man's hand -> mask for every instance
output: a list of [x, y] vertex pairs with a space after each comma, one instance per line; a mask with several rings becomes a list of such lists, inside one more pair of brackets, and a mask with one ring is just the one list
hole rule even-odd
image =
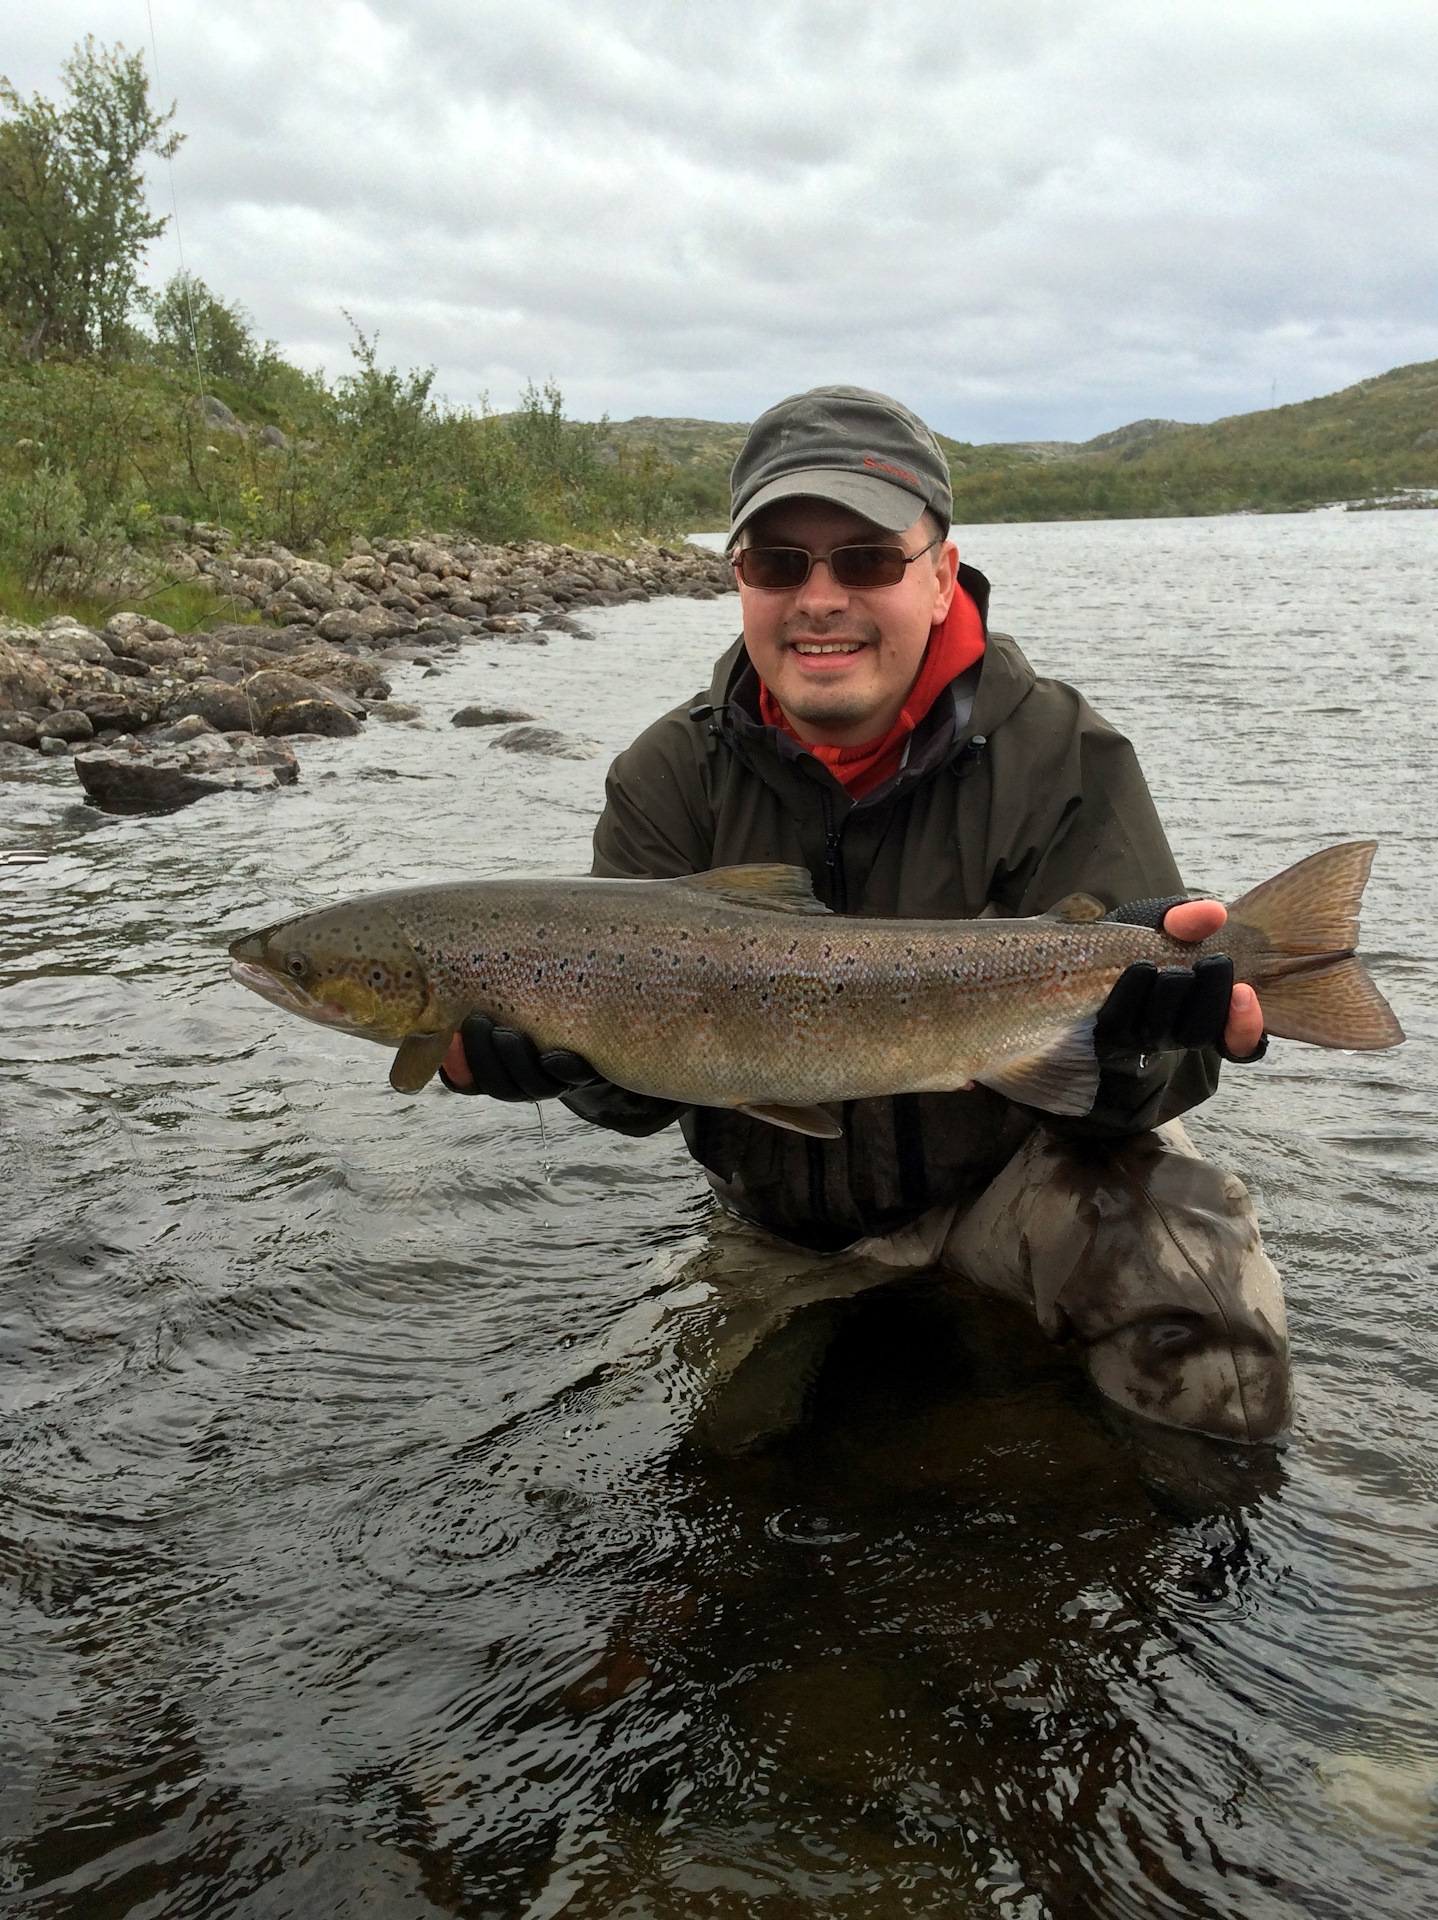
[[[1232, 963], [1226, 956], [1214, 955], [1197, 960], [1191, 969], [1176, 966], [1161, 968], [1148, 961], [1135, 963], [1120, 976], [1096, 1020], [1095, 1039], [1103, 1049], [1147, 1055], [1188, 1048], [1214, 1047], [1231, 1060], [1259, 1059], [1265, 1049], [1262, 1009], [1252, 987], [1234, 984]], [[1161, 929], [1175, 939], [1194, 945], [1218, 931], [1226, 921], [1226, 910], [1217, 900], [1147, 900], [1113, 910], [1107, 919]]]
[[[1264, 1020], [1258, 996], [1252, 985], [1240, 983], [1233, 986], [1223, 1037], [1224, 1050], [1237, 1061], [1247, 1060], [1259, 1047], [1264, 1033]], [[1174, 907], [1164, 916], [1163, 929], [1172, 937], [1186, 943], [1199, 943], [1219, 930], [1227, 921], [1226, 908], [1217, 900], [1193, 900]]]
[[592, 1085], [601, 1079], [589, 1062], [570, 1050], [556, 1049], [541, 1053], [531, 1040], [519, 1030], [498, 1026], [486, 1016], [468, 1016], [455, 1035], [440, 1070], [442, 1081], [453, 1090], [468, 1094], [482, 1094], [508, 1102], [534, 1101], [556, 1097], [581, 1086]]

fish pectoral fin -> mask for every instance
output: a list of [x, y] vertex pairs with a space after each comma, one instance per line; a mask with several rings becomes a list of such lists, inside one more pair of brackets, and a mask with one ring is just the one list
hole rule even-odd
[[397, 1091], [413, 1094], [419, 1092], [437, 1072], [449, 1048], [453, 1035], [447, 1032], [442, 1034], [434, 1033], [412, 1034], [402, 1042], [394, 1057], [389, 1074], [390, 1085]]
[[1020, 1103], [1067, 1116], [1084, 1116], [1091, 1111], [1099, 1088], [1100, 1068], [1093, 1049], [1094, 1020], [1090, 1018], [1066, 1033], [1046, 1049], [974, 1075], [980, 1083]]
[[1090, 922], [1103, 918], [1106, 911], [1101, 901], [1086, 893], [1074, 893], [1064, 898], [1050, 907], [1044, 917], [1070, 923]]
[[719, 896], [731, 904], [778, 912], [808, 914], [827, 914], [831, 911], [815, 897], [809, 872], [804, 868], [787, 864], [767, 863], [723, 867], [680, 877], [676, 883], [701, 889]]
[[834, 1139], [842, 1136], [842, 1127], [826, 1112], [818, 1106], [793, 1106], [776, 1103], [759, 1102], [740, 1104], [737, 1110], [753, 1118], [774, 1126], [817, 1138]]

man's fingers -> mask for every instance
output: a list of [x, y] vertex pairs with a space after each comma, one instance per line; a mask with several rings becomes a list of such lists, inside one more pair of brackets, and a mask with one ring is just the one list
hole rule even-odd
[[1264, 1019], [1258, 995], [1251, 985], [1239, 984], [1233, 988], [1228, 1019], [1224, 1031], [1224, 1044], [1228, 1053], [1238, 1060], [1244, 1060], [1256, 1050], [1263, 1038]]
[[458, 1090], [469, 1090], [474, 1083], [465, 1054], [464, 1046], [460, 1033], [456, 1031], [441, 1067], [441, 1074]]
[[1219, 930], [1226, 923], [1227, 913], [1223, 905], [1215, 900], [1196, 900], [1184, 902], [1170, 909], [1164, 917], [1164, 931], [1174, 938], [1189, 943], [1200, 942]]

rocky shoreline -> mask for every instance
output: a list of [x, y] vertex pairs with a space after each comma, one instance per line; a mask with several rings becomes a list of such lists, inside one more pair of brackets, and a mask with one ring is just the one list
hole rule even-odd
[[63, 614], [34, 627], [0, 619], [0, 766], [33, 764], [33, 756], [69, 755], [91, 801], [111, 812], [165, 812], [216, 791], [263, 790], [299, 777], [290, 739], [357, 734], [370, 714], [395, 719], [386, 668], [395, 664], [432, 665], [435, 654], [503, 634], [520, 643], [543, 644], [550, 629], [584, 632], [571, 611], [675, 595], [708, 600], [733, 589], [732, 573], [720, 555], [691, 545], [677, 553], [645, 542], [624, 557], [535, 542], [499, 547], [421, 539], [374, 543], [358, 539], [341, 565], [300, 558], [281, 547], [241, 548], [218, 528], [192, 527], [169, 561], [174, 576], [210, 582], [216, 595], [216, 620], [206, 629], [182, 633], [137, 612], [118, 613], [99, 630]]

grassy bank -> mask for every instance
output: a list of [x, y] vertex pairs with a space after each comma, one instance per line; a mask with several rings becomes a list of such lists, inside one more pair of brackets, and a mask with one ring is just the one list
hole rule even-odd
[[640, 537], [672, 539], [684, 533], [693, 512], [673, 466], [656, 446], [612, 446], [603, 425], [566, 422], [557, 389], [529, 390], [521, 409], [504, 417], [441, 405], [430, 394], [431, 375], [383, 368], [368, 341], [358, 341], [354, 371], [329, 384], [270, 355], [257, 357], [252, 381], [211, 375], [198, 391], [193, 367], [166, 363], [163, 355], [30, 360], [13, 336], [0, 346], [0, 607], [17, 618], [62, 608], [88, 617], [150, 597], [148, 611], [178, 627], [198, 613], [191, 589], [165, 585], [163, 554], [182, 522], [218, 523], [249, 544], [274, 541], [298, 554], [340, 553], [354, 534], [383, 539], [432, 528], [485, 543], [533, 539], [621, 549]]

